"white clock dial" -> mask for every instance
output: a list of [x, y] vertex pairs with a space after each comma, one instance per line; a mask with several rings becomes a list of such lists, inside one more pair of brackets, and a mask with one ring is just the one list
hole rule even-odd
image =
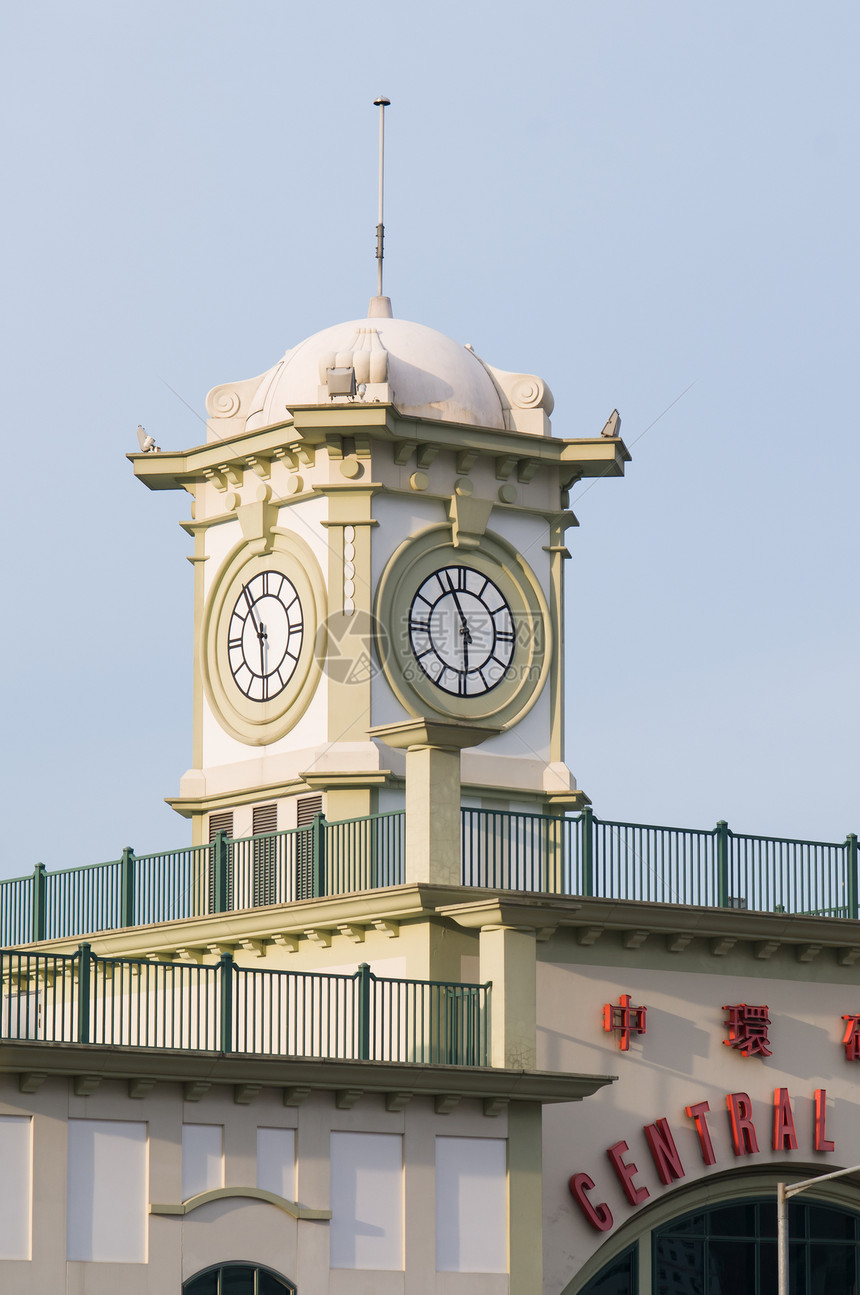
[[231, 613], [227, 627], [227, 652], [231, 674], [238, 688], [250, 701], [267, 702], [278, 696], [288, 684], [298, 664], [304, 633], [304, 616], [299, 595], [291, 581], [278, 570], [261, 571], [244, 583]]
[[454, 696], [473, 697], [489, 693], [504, 679], [513, 659], [515, 644], [515, 628], [511, 608], [496, 584], [480, 570], [462, 565], [447, 565], [435, 571], [423, 581], [413, 597], [409, 612], [409, 635], [411, 648], [422, 671], [441, 690]]

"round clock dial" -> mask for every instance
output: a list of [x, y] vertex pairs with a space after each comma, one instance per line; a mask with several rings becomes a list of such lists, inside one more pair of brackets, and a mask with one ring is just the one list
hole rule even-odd
[[461, 565], [447, 565], [436, 570], [424, 580], [413, 597], [409, 612], [409, 637], [411, 648], [422, 671], [442, 692], [461, 697], [476, 697], [491, 692], [505, 677], [514, 655], [515, 631], [511, 608], [497, 585], [479, 569]]
[[263, 570], [244, 582], [227, 624], [227, 651], [230, 670], [237, 687], [251, 702], [267, 702], [278, 696], [288, 684], [298, 664], [304, 635], [304, 621], [302, 605], [296, 588], [288, 578], [277, 570]]

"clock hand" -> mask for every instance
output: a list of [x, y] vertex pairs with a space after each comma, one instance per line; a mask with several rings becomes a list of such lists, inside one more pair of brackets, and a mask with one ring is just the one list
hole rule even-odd
[[454, 585], [449, 573], [446, 570], [446, 576], [451, 594], [461, 621], [461, 633], [464, 638], [464, 646], [472, 641], [466, 617], [463, 611]]
[[265, 666], [264, 647], [264, 643], [267, 639], [267, 635], [264, 624], [261, 621], [259, 625], [258, 636], [260, 650], [261, 668], [261, 675], [265, 677], [266, 671]]
[[259, 624], [254, 609], [253, 603], [248, 592], [247, 586], [243, 584], [242, 588], [248, 607], [254, 629], [259, 637], [260, 631]]

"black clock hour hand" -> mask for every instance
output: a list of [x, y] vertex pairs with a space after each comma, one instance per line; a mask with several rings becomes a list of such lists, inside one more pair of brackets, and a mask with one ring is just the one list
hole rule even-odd
[[258, 635], [260, 651], [261, 667], [261, 675], [265, 676], [266, 672], [265, 665], [264, 642], [268, 639], [264, 624], [260, 621], [259, 626]]

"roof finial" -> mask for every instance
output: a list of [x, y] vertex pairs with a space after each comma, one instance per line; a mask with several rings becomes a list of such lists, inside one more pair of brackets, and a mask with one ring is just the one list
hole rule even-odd
[[372, 299], [369, 311], [369, 317], [378, 316], [392, 316], [390, 301], [383, 296], [383, 249], [384, 235], [383, 212], [384, 150], [384, 111], [391, 101], [383, 96], [378, 96], [374, 101], [374, 105], [379, 107], [379, 167], [377, 239], [376, 254], [378, 275], [377, 284], [377, 297]]

